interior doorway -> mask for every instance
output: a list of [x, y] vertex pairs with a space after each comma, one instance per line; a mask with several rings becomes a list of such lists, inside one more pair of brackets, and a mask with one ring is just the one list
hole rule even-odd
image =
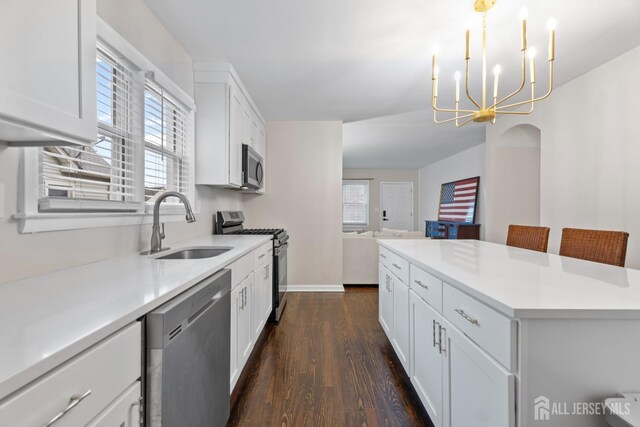
[[413, 231], [413, 183], [409, 182], [381, 182], [381, 219], [382, 217], [381, 227], [391, 229]]

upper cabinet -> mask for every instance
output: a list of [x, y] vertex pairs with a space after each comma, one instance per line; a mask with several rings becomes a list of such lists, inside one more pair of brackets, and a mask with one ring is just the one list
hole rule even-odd
[[48, 145], [91, 144], [96, 139], [96, 0], [2, 0], [0, 4], [0, 56], [2, 63], [0, 67], [0, 140], [15, 145]]
[[[196, 108], [196, 164], [195, 168], [196, 184], [241, 189], [243, 184], [242, 151], [243, 144], [250, 146], [262, 157], [266, 174], [266, 136], [264, 120], [232, 66], [225, 63], [194, 63]], [[264, 188], [250, 192], [264, 193]]]

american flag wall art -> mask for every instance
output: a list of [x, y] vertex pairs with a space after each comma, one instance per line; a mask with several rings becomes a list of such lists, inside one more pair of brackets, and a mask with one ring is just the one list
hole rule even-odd
[[448, 183], [442, 184], [438, 220], [441, 221], [446, 221], [470, 223], [474, 223], [477, 200], [477, 196], [479, 188], [479, 177], [475, 177]]

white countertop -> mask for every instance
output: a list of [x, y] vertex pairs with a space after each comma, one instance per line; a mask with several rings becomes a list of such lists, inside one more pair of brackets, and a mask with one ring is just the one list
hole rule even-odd
[[640, 318], [640, 271], [510, 247], [487, 242], [470, 240], [417, 240], [399, 239], [395, 240], [379, 240], [380, 244], [402, 255], [418, 266], [507, 315], [517, 318]]
[[157, 307], [249, 252], [270, 240], [272, 236], [229, 236], [214, 235], [173, 244], [171, 250], [154, 256], [161, 256], [182, 247], [199, 246], [230, 246], [232, 250], [216, 257], [196, 260], [157, 260], [152, 257], [133, 254], [0, 285], [0, 399], [11, 393]]

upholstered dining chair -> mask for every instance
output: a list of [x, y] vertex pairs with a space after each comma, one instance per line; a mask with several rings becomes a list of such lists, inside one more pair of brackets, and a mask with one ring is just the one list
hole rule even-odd
[[559, 254], [564, 256], [624, 267], [629, 234], [625, 232], [600, 230], [564, 228], [562, 233], [561, 244]]
[[509, 225], [507, 241], [507, 246], [515, 247], [542, 252], [547, 252], [550, 228], [546, 227], [516, 225]]

